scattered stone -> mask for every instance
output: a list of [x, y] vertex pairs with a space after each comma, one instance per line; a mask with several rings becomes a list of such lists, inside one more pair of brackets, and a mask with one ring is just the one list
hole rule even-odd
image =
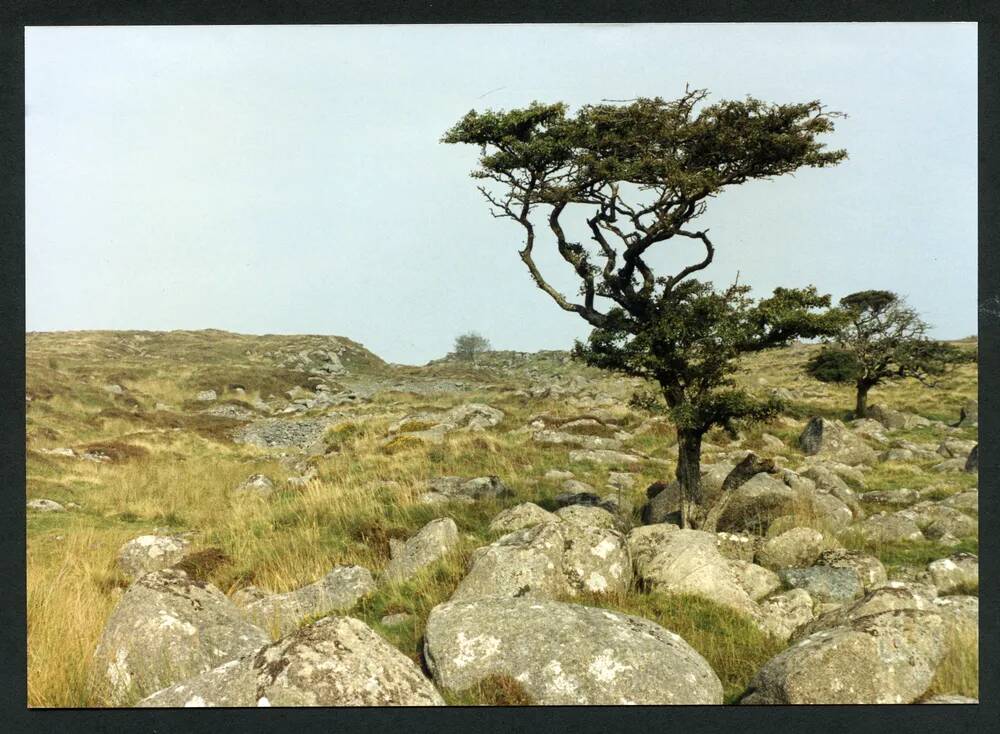
[[707, 662], [677, 635], [647, 620], [603, 609], [532, 599], [493, 598], [443, 603], [432, 610], [427, 622], [424, 650], [427, 665], [440, 688], [462, 692], [491, 676], [506, 675], [518, 681], [534, 703], [543, 705], [700, 704], [721, 704], [722, 684]]
[[155, 571], [171, 566], [182, 559], [187, 552], [190, 544], [186, 539], [175, 536], [142, 535], [126, 543], [119, 549], [116, 559], [118, 569], [131, 580], [151, 571]]
[[867, 492], [860, 496], [866, 502], [875, 503], [883, 505], [896, 506], [909, 506], [919, 501], [921, 496], [916, 490], [905, 488], [893, 490], [888, 490]]
[[445, 517], [433, 520], [428, 523], [397, 552], [392, 553], [392, 557], [383, 574], [384, 580], [396, 582], [410, 579], [419, 572], [436, 562], [457, 546], [459, 539], [457, 526], [453, 519]]
[[939, 539], [946, 536], [951, 536], [959, 538], [978, 535], [978, 521], [959, 510], [941, 503], [931, 502], [923, 502], [906, 510], [899, 511], [897, 515], [911, 520], [921, 529], [925, 537], [932, 539]]
[[574, 524], [609, 529], [617, 529], [619, 524], [618, 520], [610, 511], [598, 506], [590, 506], [582, 504], [570, 504], [553, 513], [562, 521]]
[[608, 485], [616, 489], [627, 490], [634, 488], [636, 480], [636, 475], [631, 473], [611, 471], [608, 476]]
[[912, 588], [905, 583], [896, 582], [878, 588], [856, 601], [824, 614], [796, 631], [794, 638], [801, 639], [821, 630], [847, 626], [852, 622], [863, 617], [890, 611], [907, 609], [927, 611], [935, 608], [930, 597], [917, 588]]
[[675, 594], [692, 594], [731, 608], [745, 614], [751, 613], [754, 608], [753, 600], [741, 584], [738, 576], [729, 560], [722, 556], [718, 549], [716, 535], [696, 530], [674, 530], [655, 538], [655, 545], [649, 544], [647, 553], [633, 556], [637, 574], [651, 590]]
[[575, 462], [589, 462], [614, 466], [636, 466], [642, 463], [642, 458], [629, 454], [611, 450], [574, 450], [569, 453], [569, 460]]
[[106, 685], [112, 702], [122, 705], [128, 696], [155, 691], [252, 652], [268, 642], [266, 632], [244, 620], [239, 609], [220, 591], [212, 585], [194, 580], [178, 569], [167, 568], [142, 575], [127, 589], [107, 622], [95, 652], [95, 668], [100, 684]]
[[545, 472], [544, 478], [548, 480], [557, 481], [565, 480], [574, 478], [574, 472], [552, 469]]
[[196, 400], [202, 402], [211, 402], [216, 400], [218, 396], [215, 390], [209, 389], [211, 390], [200, 391], [196, 396]]
[[841, 549], [833, 549], [822, 552], [816, 560], [814, 565], [838, 568], [852, 569], [856, 574], [864, 592], [869, 592], [886, 583], [887, 579], [886, 569], [878, 558], [860, 552]]
[[757, 554], [757, 563], [771, 570], [777, 570], [786, 568], [810, 566], [818, 557], [822, 551], [824, 539], [822, 533], [810, 528], [796, 527], [768, 540]]
[[919, 527], [911, 520], [898, 513], [873, 515], [862, 522], [852, 526], [845, 532], [857, 534], [868, 543], [887, 543], [910, 542], [923, 540], [924, 536]]
[[554, 522], [558, 520], [554, 514], [531, 502], [526, 502], [507, 509], [497, 515], [490, 524], [490, 531], [507, 533], [547, 522]]
[[976, 441], [958, 439], [956, 438], [945, 438], [939, 445], [937, 449], [937, 453], [946, 458], [959, 458], [963, 459], [967, 458], [972, 451], [977, 445]]
[[978, 472], [978, 444], [973, 447], [968, 456], [964, 467], [964, 471], [969, 473]]
[[867, 417], [880, 423], [886, 428], [891, 430], [898, 429], [908, 429], [929, 426], [931, 421], [923, 417], [915, 414], [898, 411], [882, 406], [877, 405], [869, 406], [866, 412]]
[[793, 589], [770, 597], [760, 602], [760, 611], [754, 620], [761, 629], [782, 641], [787, 641], [795, 631], [812, 620], [814, 603], [812, 598], [808, 592], [802, 589]]
[[759, 536], [746, 533], [736, 533], [718, 532], [716, 535], [718, 548], [721, 554], [728, 559], [752, 562], [765, 541]]
[[275, 484], [267, 475], [256, 473], [251, 475], [234, 489], [237, 494], [253, 494], [265, 498], [271, 496], [275, 490]]
[[805, 568], [793, 568], [783, 569], [778, 572], [779, 577], [786, 586], [804, 589], [815, 599], [821, 602], [843, 603], [862, 596], [863, 588], [855, 569], [829, 566], [813, 566]]
[[301, 629], [255, 653], [153, 694], [139, 703], [140, 707], [226, 706], [233, 707], [268, 706], [413, 706], [444, 705], [444, 700], [414, 662], [390, 645], [360, 620], [348, 617], [328, 617]]
[[781, 581], [774, 572], [762, 566], [741, 560], [730, 560], [729, 564], [736, 576], [737, 582], [747, 593], [753, 601], [757, 602], [781, 588]]
[[622, 441], [615, 438], [609, 438], [584, 434], [542, 429], [534, 432], [531, 438], [534, 442], [544, 446], [563, 446], [591, 450], [617, 450], [623, 447]]
[[928, 566], [928, 571], [934, 585], [938, 590], [940, 594], [948, 594], [971, 587], [978, 587], [978, 557], [972, 554], [964, 553], [959, 553], [931, 562]]
[[744, 531], [764, 535], [771, 521], [783, 515], [795, 514], [796, 510], [808, 504], [808, 496], [791, 488], [780, 479], [767, 473], [759, 473], [731, 492], [731, 497], [718, 522], [718, 530], [737, 532]]
[[508, 487], [496, 476], [479, 477], [470, 479], [452, 476], [444, 476], [427, 481], [427, 492], [420, 497], [422, 502], [463, 501], [471, 501], [491, 499], [498, 499], [513, 496], [514, 492]]
[[804, 453], [811, 456], [818, 455], [851, 465], [863, 463], [875, 463], [877, 454], [859, 437], [850, 431], [839, 421], [831, 421], [815, 416], [808, 423], [799, 438], [799, 444]]
[[626, 591], [631, 580], [631, 567], [622, 535], [614, 530], [587, 524], [578, 524], [561, 518], [558, 522], [544, 523], [510, 533], [488, 546], [478, 549], [473, 557], [473, 565], [452, 596], [452, 600], [481, 598], [491, 596], [554, 598], [564, 595], [575, 595], [583, 591], [606, 593]]
[[118, 384], [109, 384], [105, 385], [103, 389], [107, 392], [116, 395], [121, 395], [125, 392], [122, 386]]
[[26, 509], [40, 512], [65, 512], [66, 508], [61, 504], [52, 500], [43, 498], [37, 499], [28, 500], [26, 504]]
[[961, 492], [951, 496], [941, 501], [941, 505], [978, 515], [978, 491], [973, 490], [971, 491]]
[[290, 592], [269, 595], [247, 605], [241, 610], [245, 617], [258, 626], [281, 635], [287, 634], [296, 628], [303, 619], [311, 616], [325, 614], [350, 608], [361, 598], [375, 589], [375, 583], [369, 570], [359, 566], [341, 566], [335, 568], [318, 581]]
[[64, 447], [57, 448], [45, 448], [39, 449], [39, 452], [45, 454], [70, 458], [75, 456], [75, 452], [72, 448]]
[[931, 467], [932, 471], [940, 473], [952, 473], [963, 472], [968, 462], [968, 459], [957, 458], [952, 459], [948, 459]]
[[941, 616], [928, 612], [906, 609], [862, 617], [845, 626], [817, 632], [803, 639], [766, 663], [751, 682], [742, 704], [820, 704], [911, 703], [927, 690], [945, 650], [945, 624]]
[[324, 439], [327, 429], [338, 421], [338, 416], [332, 415], [319, 418], [284, 419], [278, 418], [270, 418], [258, 420], [237, 429], [233, 434], [233, 440], [237, 443], [265, 448], [284, 447], [299, 449], [315, 455], [322, 455], [326, 450]]
[[958, 421], [955, 425], [957, 427], [974, 427], [978, 426], [978, 402], [975, 400], [969, 400], [960, 409], [960, 417]]

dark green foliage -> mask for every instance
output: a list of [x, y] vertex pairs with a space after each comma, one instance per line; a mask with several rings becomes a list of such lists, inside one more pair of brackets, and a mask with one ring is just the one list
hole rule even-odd
[[806, 368], [807, 372], [820, 381], [855, 384], [857, 389], [855, 417], [864, 417], [867, 404], [867, 394], [870, 389], [886, 381], [913, 378], [931, 386], [937, 385], [934, 379], [943, 375], [954, 365], [975, 360], [975, 353], [950, 344], [934, 341], [926, 337], [927, 324], [896, 293], [880, 290], [868, 290], [851, 294], [841, 299], [837, 312], [842, 324], [836, 336], [835, 346], [826, 348], [810, 360]]
[[739, 355], [785, 345], [794, 337], [810, 337], [831, 333], [838, 323], [825, 309], [829, 304], [829, 296], [819, 295], [815, 289], [776, 289], [772, 297], [754, 302], [749, 296], [749, 287], [734, 285], [719, 293], [708, 283], [691, 280], [677, 285], [654, 304], [647, 319], [639, 320], [618, 309], [612, 311], [607, 327], [595, 328], [586, 344], [576, 343], [574, 355], [588, 364], [650, 379], [668, 387], [663, 390], [675, 424], [704, 433], [714, 426], [731, 427], [732, 420], [766, 420], [782, 407], [777, 400], [760, 401], [735, 388], [732, 378]]
[[481, 335], [475, 332], [469, 332], [459, 336], [455, 340], [453, 351], [458, 359], [470, 361], [475, 360], [478, 355], [490, 350], [491, 346], [489, 341]]
[[[768, 419], [779, 407], [774, 401], [760, 401], [735, 388], [731, 379], [739, 355], [786, 344], [793, 338], [827, 335], [835, 331], [835, 318], [823, 312], [830, 300], [813, 289], [776, 289], [771, 297], [755, 302], [749, 296], [749, 288], [734, 284], [722, 292], [689, 277], [710, 266], [716, 250], [706, 231], [687, 228], [705, 211], [706, 201], [730, 186], [790, 173], [803, 167], [831, 167], [846, 158], [845, 150], [827, 150], [819, 137], [833, 130], [834, 113], [826, 112], [818, 101], [773, 105], [751, 98], [704, 104], [708, 92], [694, 89], [675, 100], [641, 98], [627, 104], [586, 105], [570, 116], [566, 105], [534, 103], [522, 110], [470, 112], [444, 135], [443, 142], [474, 144], [482, 151], [473, 177], [494, 183], [479, 187], [496, 217], [510, 218], [522, 227], [526, 238], [519, 254], [536, 284], [565, 311], [576, 313], [595, 328], [586, 345], [577, 344], [575, 354], [590, 365], [656, 380], [678, 429], [679, 456], [677, 476], [687, 503], [699, 501], [701, 437], [714, 425], [733, 431], [733, 422]], [[579, 299], [575, 302], [546, 281], [532, 255], [542, 217], [559, 254], [580, 280]], [[667, 277], [658, 276], [644, 259], [652, 246], [678, 238], [704, 247], [704, 257]], [[578, 213], [587, 224], [593, 244], [570, 241], [560, 218], [567, 212]], [[688, 511], [682, 508], [682, 522], [687, 525]]]
[[855, 357], [848, 350], [827, 347], [816, 354], [807, 362], [806, 370], [809, 375], [822, 382], [835, 383], [852, 383], [860, 376], [860, 367]]

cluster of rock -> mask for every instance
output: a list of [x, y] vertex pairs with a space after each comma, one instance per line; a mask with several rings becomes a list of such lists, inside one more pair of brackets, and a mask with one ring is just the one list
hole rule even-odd
[[475, 403], [468, 403], [456, 407], [442, 413], [423, 413], [409, 414], [390, 426], [383, 444], [387, 445], [404, 437], [408, 439], [432, 443], [442, 443], [447, 434], [457, 431], [481, 432], [498, 425], [504, 420], [504, 412], [487, 405]]

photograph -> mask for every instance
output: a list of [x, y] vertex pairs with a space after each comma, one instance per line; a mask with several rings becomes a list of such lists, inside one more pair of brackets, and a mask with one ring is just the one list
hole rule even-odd
[[25, 534], [26, 708], [31, 709], [335, 707], [755, 706], [979, 703], [979, 317], [1000, 311], [980, 298], [979, 25], [975, 22], [881, 22], [265, 24], [29, 24], [23, 28], [25, 505], [11, 510]]

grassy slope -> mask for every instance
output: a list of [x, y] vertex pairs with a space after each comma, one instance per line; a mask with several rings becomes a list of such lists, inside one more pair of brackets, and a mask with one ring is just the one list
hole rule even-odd
[[[201, 389], [217, 389], [221, 400], [247, 404], [310, 383], [310, 374], [282, 365], [290, 355], [331, 345], [327, 337], [275, 336], [251, 337], [213, 331], [157, 333], [107, 332], [28, 335], [28, 497], [78, 503], [83, 509], [61, 514], [28, 516], [29, 705], [82, 706], [101, 703], [85, 684], [92, 651], [124, 583], [112, 566], [117, 547], [140, 533], [193, 530], [197, 547], [219, 547], [233, 561], [213, 571], [210, 579], [228, 593], [249, 583], [280, 592], [311, 582], [338, 563], [358, 563], [376, 572], [388, 561], [388, 538], [408, 536], [442, 512], [453, 517], [464, 535], [462, 548], [435, 568], [403, 586], [384, 588], [353, 611], [414, 659], [419, 659], [423, 622], [432, 606], [447, 598], [461, 577], [471, 549], [493, 539], [486, 526], [502, 505], [490, 503], [430, 507], [414, 502], [422, 481], [435, 475], [499, 475], [518, 494], [502, 506], [528, 500], [550, 507], [560, 484], [543, 478], [547, 469], [569, 469], [598, 488], [606, 483], [607, 469], [570, 463], [567, 449], [539, 447], [521, 429], [538, 413], [578, 414], [563, 397], [532, 399], [516, 392], [541, 382], [585, 381], [589, 390], [612, 397], [627, 427], [634, 427], [645, 417], [623, 407], [636, 383], [565, 363], [559, 353], [530, 358], [499, 354], [477, 368], [445, 361], [422, 368], [394, 368], [347, 339], [340, 357], [352, 375], [325, 380], [336, 388], [370, 380], [392, 380], [398, 389], [378, 393], [370, 403], [341, 410], [355, 427], [337, 437], [337, 451], [315, 461], [319, 478], [301, 489], [284, 488], [269, 500], [234, 501], [229, 491], [251, 473], [263, 472], [279, 480], [295, 474], [275, 452], [232, 444], [225, 435], [234, 422], [199, 415], [192, 396]], [[741, 620], [705, 601], [633, 596], [593, 601], [656, 620], [682, 635], [714, 665], [732, 699], [777, 647]], [[444, 446], [412, 448], [388, 455], [379, 446], [388, 426], [403, 414], [476, 401], [499, 407], [507, 416], [499, 428], [482, 435], [453, 435]], [[738, 378], [756, 390], [787, 386], [796, 396], [790, 414], [840, 416], [853, 403], [849, 389], [810, 381], [800, 370], [811, 348], [796, 348], [757, 356]], [[976, 367], [970, 364], [936, 391], [909, 382], [874, 390], [870, 401], [953, 421], [962, 403], [976, 395]], [[941, 497], [975, 484], [974, 476], [933, 474], [927, 464], [882, 464], [869, 475], [868, 488], [934, 487]], [[119, 449], [117, 462], [99, 463], [43, 454], [38, 449], [96, 444]], [[889, 563], [920, 562], [949, 552], [929, 545], [921, 548], [876, 549]], [[664, 457], [672, 434], [637, 436], [633, 448]], [[429, 381], [464, 381], [469, 391], [425, 394], [406, 387]], [[779, 425], [749, 429], [744, 445], [751, 446], [765, 429], [793, 446], [797, 427]], [[650, 465], [627, 497], [638, 507], [646, 484], [663, 476]], [[940, 686], [970, 692], [968, 665], [956, 664], [957, 672]], [[378, 621], [385, 614], [403, 611], [415, 616], [399, 628], [383, 628]], [[122, 396], [104, 390], [109, 382], [123, 386]], [[157, 402], [177, 406], [175, 411], [154, 411]], [[245, 396], [226, 388], [232, 382], [244, 385]], [[795, 464], [796, 449], [784, 451]], [[501, 701], [484, 693], [477, 700]]]

